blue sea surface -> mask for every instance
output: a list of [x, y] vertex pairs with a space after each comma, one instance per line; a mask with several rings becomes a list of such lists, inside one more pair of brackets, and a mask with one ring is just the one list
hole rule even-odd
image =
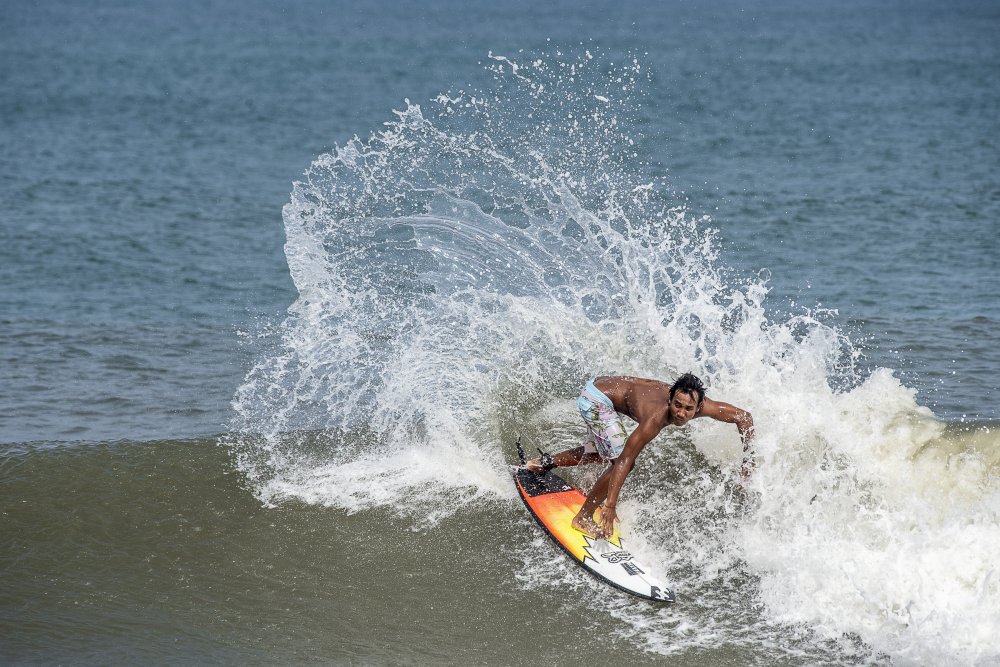
[[872, 365], [894, 368], [943, 419], [996, 419], [999, 356], [993, 344], [1000, 332], [998, 141], [997, 9], [991, 3], [923, 4], [853, 2], [806, 8], [794, 3], [667, 4], [651, 12], [632, 4], [469, 7], [447, 2], [371, 7], [339, 3], [174, 4], [161, 8], [131, 2], [16, 3], [0, 16], [2, 32], [3, 239], [0, 272], [4, 375], [0, 429], [6, 441], [207, 435], [225, 427], [229, 400], [255, 350], [238, 335], [266, 327], [295, 298], [283, 257], [280, 211], [293, 181], [316, 155], [355, 136], [376, 131], [408, 97], [416, 104], [452, 87], [480, 81], [486, 54], [600, 47], [606, 59], [637, 57], [652, 74], [639, 118], [641, 159], [666, 176], [694, 211], [709, 214], [729, 246], [726, 262], [742, 272], [770, 271], [774, 309], [789, 301], [837, 310], [836, 321], [862, 342]]
[[[365, 457], [348, 458], [364, 488], [335, 492], [367, 498], [404, 477], [383, 505], [341, 506], [310, 484], [326, 471], [322, 436], [296, 450], [294, 503], [263, 509], [273, 492], [216, 445], [240, 427], [256, 425], [241, 392], [268, 363], [295, 378], [294, 347], [339, 350], [325, 342], [292, 340], [287, 322], [317, 303], [295, 283], [294, 261], [314, 250], [295, 237], [294, 188], [320, 156], [365, 143], [418, 106], [444, 135], [434, 99], [485, 90], [497, 94], [535, 62], [566, 73], [552, 79], [568, 96], [534, 90], [555, 119], [560, 99], [597, 99], [570, 70], [584, 61], [611, 81], [624, 65], [640, 74], [616, 120], [635, 142], [613, 147], [629, 157], [627, 181], [665, 183], [670, 200], [718, 236], [717, 269], [732, 291], [763, 282], [770, 323], [809, 317], [839, 333], [855, 374], [825, 378], [838, 393], [891, 373], [927, 408], [957, 454], [940, 465], [948, 475], [996, 471], [1000, 389], [1000, 4], [991, 1], [697, 2], [356, 2], [11, 0], [0, 11], [0, 468], [6, 476], [0, 559], [0, 662], [229, 662], [517, 663], [510, 645], [530, 649], [467, 599], [426, 607], [441, 561], [451, 564], [460, 585], [492, 591], [519, 638], [532, 636], [539, 608], [549, 615], [546, 631], [568, 643], [587, 642], [609, 609], [587, 607], [595, 594], [568, 574], [570, 606], [592, 625], [579, 625], [518, 572], [471, 572], [450, 560], [454, 553], [505, 554], [500, 532], [522, 546], [534, 536], [505, 509], [464, 501], [510, 490], [477, 468], [474, 494], [445, 487], [434, 504], [471, 513], [463, 525], [505, 528], [462, 541], [455, 517], [400, 518], [395, 506], [422, 502], [412, 488], [439, 488], [440, 478], [399, 475], [364, 469]], [[665, 633], [661, 615], [616, 606], [611, 613], [647, 640], [587, 644], [606, 658], [700, 664], [874, 664], [938, 653], [910, 636], [953, 637], [966, 623], [917, 613], [937, 602], [864, 589], [866, 617], [900, 622], [874, 639], [825, 621], [821, 603], [800, 624], [791, 612], [775, 621], [757, 586], [769, 573], [738, 564], [751, 546], [722, 565], [695, 563], [688, 590], [704, 587], [666, 628], [701, 628], [679, 654], [653, 641]], [[526, 96], [523, 109], [507, 107], [506, 140], [532, 139], [543, 156], [560, 140], [539, 129]], [[969, 580], [979, 593], [975, 618], [994, 629], [1000, 621], [993, 570], [983, 564]], [[332, 412], [308, 383], [259, 387], [261, 400], [289, 391], [293, 407]], [[812, 500], [839, 458], [831, 455], [793, 481]], [[944, 661], [997, 660], [993, 631], [965, 653], [945, 645]], [[792, 525], [788, 535], [842, 524], [841, 514]], [[89, 615], [96, 609], [123, 629], [93, 634]], [[852, 486], [844, 506], [884, 510]], [[481, 654], [455, 628], [465, 622], [488, 642]], [[379, 635], [405, 634], [383, 649], [365, 639], [374, 621]], [[706, 461], [689, 446], [676, 448], [690, 472]], [[929, 544], [947, 531], [921, 524], [913, 533]], [[384, 545], [391, 556], [362, 552], [353, 541]], [[916, 570], [925, 589], [936, 588], [937, 570]], [[572, 662], [553, 645], [544, 656], [555, 665]], [[285, 413], [264, 415], [259, 423], [297, 423]], [[961, 609], [967, 592], [958, 585], [947, 609]], [[763, 402], [776, 387], [741, 388]], [[962, 559], [987, 553], [970, 537]], [[429, 173], [432, 184], [475, 175]], [[526, 546], [503, 562], [534, 562]], [[356, 433], [336, 453], [366, 444]], [[105, 572], [103, 553], [114, 553], [115, 574]], [[417, 243], [402, 232], [378, 242]], [[984, 502], [964, 516], [991, 517]], [[348, 238], [327, 257], [347, 257]], [[907, 539], [908, 515], [892, 524]], [[669, 367], [673, 349], [652, 350]], [[302, 589], [333, 592], [302, 601]], [[699, 499], [675, 498], [696, 514]], [[391, 601], [401, 616], [381, 622]], [[446, 391], [448, 370], [431, 369]], [[463, 460], [493, 461], [476, 449]], [[731, 534], [713, 523], [704, 534]], [[748, 607], [731, 606], [733, 590]], [[426, 625], [405, 625], [417, 613]]]

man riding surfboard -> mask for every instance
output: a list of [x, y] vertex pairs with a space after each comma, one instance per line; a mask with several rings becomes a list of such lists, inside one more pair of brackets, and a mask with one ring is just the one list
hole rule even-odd
[[[604, 538], [614, 533], [615, 510], [621, 487], [634, 466], [635, 458], [649, 442], [666, 426], [683, 426], [692, 419], [704, 417], [735, 424], [742, 440], [745, 452], [749, 452], [754, 430], [752, 414], [730, 404], [707, 398], [701, 380], [688, 372], [671, 384], [655, 380], [633, 377], [605, 376], [594, 378], [583, 388], [577, 404], [587, 428], [587, 442], [582, 446], [557, 453], [549, 460], [533, 459], [525, 464], [528, 469], [537, 471], [556, 466], [571, 466], [602, 461], [611, 462], [611, 467], [598, 479], [572, 523], [574, 528], [593, 537]], [[621, 419], [623, 415], [638, 423], [635, 430], [627, 436]], [[744, 460], [741, 473], [745, 478], [753, 467], [749, 454]], [[595, 521], [594, 514], [599, 505], [601, 509], [599, 520]]]

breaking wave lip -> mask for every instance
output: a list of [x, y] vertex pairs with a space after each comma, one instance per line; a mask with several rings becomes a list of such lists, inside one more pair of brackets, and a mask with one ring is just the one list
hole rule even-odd
[[[690, 369], [705, 379], [711, 394], [752, 410], [758, 424], [758, 470], [748, 486], [747, 501], [733, 502], [734, 471], [741, 454], [736, 432], [717, 424], [696, 423], [648, 448], [642, 468], [676, 471], [673, 484], [638, 470], [625, 507], [651, 537], [639, 546], [693, 591], [735, 569], [747, 569], [761, 622], [750, 632], [762, 646], [784, 627], [802, 626], [846, 656], [845, 633], [898, 660], [978, 661], [1000, 655], [998, 640], [986, 631], [1000, 620], [998, 582], [988, 548], [1000, 542], [996, 436], [986, 428], [966, 437], [949, 432], [889, 370], [859, 371], [862, 352], [817, 309], [777, 317], [766, 311], [767, 274], [741, 279], [725, 268], [709, 218], [693, 214], [662, 179], [647, 179], [631, 126], [646, 74], [636, 58], [614, 67], [587, 51], [575, 59], [489, 57], [492, 81], [485, 89], [448, 91], [423, 108], [409, 102], [382, 131], [316, 158], [284, 209], [288, 267], [299, 293], [272, 348], [259, 360], [234, 398], [234, 428], [226, 443], [260, 499], [267, 504], [290, 499], [356, 511], [385, 506], [410, 515], [421, 530], [486, 498], [515, 502], [505, 463], [516, 434], [550, 449], [576, 444], [581, 436], [569, 402], [587, 376], [605, 371], [667, 378]], [[658, 652], [671, 625], [634, 619], [631, 631]]]

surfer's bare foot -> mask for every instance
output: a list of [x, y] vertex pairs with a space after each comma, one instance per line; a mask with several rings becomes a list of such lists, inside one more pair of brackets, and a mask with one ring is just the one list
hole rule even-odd
[[572, 527], [590, 537], [597, 539], [606, 539], [606, 535], [592, 518], [584, 517], [578, 515], [573, 518], [571, 523]]
[[544, 466], [540, 458], [536, 458], [527, 461], [523, 466], [528, 470], [534, 472], [544, 472], [545, 470]]

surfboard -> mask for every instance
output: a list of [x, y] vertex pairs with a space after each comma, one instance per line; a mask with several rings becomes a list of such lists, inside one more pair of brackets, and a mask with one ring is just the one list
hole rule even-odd
[[652, 569], [641, 563], [624, 545], [617, 530], [608, 540], [591, 538], [572, 527], [571, 522], [585, 500], [585, 494], [552, 472], [534, 472], [520, 467], [514, 469], [513, 476], [521, 497], [532, 516], [573, 561], [597, 578], [624, 592], [645, 599], [660, 602], [674, 602], [674, 593], [653, 574]]

